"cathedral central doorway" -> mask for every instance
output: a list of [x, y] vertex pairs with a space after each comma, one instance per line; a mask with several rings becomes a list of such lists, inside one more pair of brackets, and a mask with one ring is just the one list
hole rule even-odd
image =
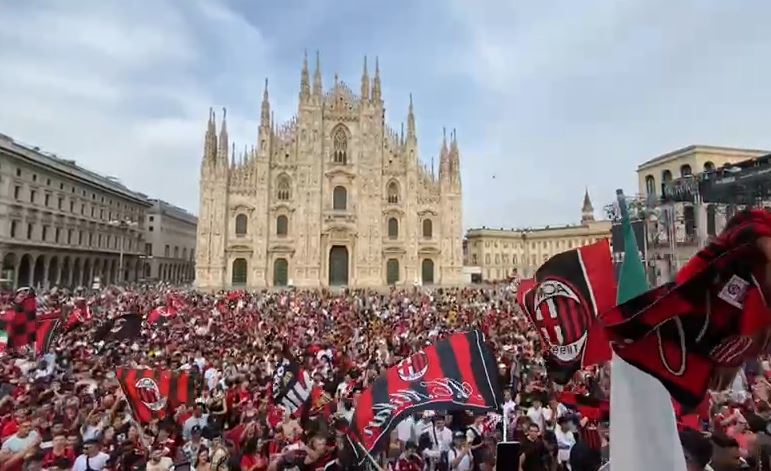
[[348, 285], [348, 266], [349, 258], [348, 249], [344, 246], [333, 246], [330, 251], [329, 260], [329, 286], [343, 286]]
[[274, 261], [273, 274], [273, 286], [280, 287], [287, 286], [288, 282], [288, 263], [286, 259], [282, 258], [278, 258]]

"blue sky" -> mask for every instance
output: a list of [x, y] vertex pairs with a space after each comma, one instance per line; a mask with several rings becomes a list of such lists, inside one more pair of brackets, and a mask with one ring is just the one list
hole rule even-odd
[[566, 223], [578, 220], [584, 188], [588, 187], [597, 209], [612, 200], [615, 188], [636, 191], [635, 168], [641, 161], [693, 143], [771, 149], [770, 35], [766, 34], [771, 2], [630, 0], [606, 1], [394, 0], [386, 3], [348, 0], [262, 1], [151, 0], [126, 2], [96, 0], [0, 2], [0, 65], [0, 132], [75, 160], [88, 168], [120, 178], [128, 186], [196, 211], [198, 204], [198, 175], [207, 108], [227, 106], [231, 139], [239, 146], [255, 142], [263, 80], [268, 76], [273, 107], [279, 120], [288, 119], [296, 110], [302, 52], [320, 50], [325, 85], [331, 84], [335, 73], [357, 90], [364, 55], [379, 56], [389, 124], [396, 129], [405, 120], [409, 93], [414, 96], [421, 157], [427, 162], [439, 152], [442, 127], [457, 128], [462, 164], [465, 226], [510, 227]]

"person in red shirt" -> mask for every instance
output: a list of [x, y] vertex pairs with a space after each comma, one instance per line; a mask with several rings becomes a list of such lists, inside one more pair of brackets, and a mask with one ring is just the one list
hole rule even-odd
[[0, 433], [0, 439], [4, 440], [9, 437], [13, 435], [17, 432], [19, 422], [25, 419], [27, 411], [24, 409], [17, 409], [14, 413], [12, 419], [4, 424]]
[[259, 449], [260, 441], [256, 438], [251, 438], [246, 443], [243, 450], [243, 454], [239, 464], [241, 469], [244, 471], [263, 471], [267, 469], [268, 463], [267, 459], [261, 455]]
[[418, 446], [411, 440], [406, 442], [404, 451], [399, 457], [395, 466], [394, 471], [422, 471], [424, 467], [424, 462], [418, 452]]
[[73, 466], [75, 459], [74, 449], [67, 447], [67, 437], [63, 434], [58, 434], [53, 437], [53, 448], [47, 452], [44, 456], [42, 464], [43, 468], [48, 469], [48, 468], [69, 469]]

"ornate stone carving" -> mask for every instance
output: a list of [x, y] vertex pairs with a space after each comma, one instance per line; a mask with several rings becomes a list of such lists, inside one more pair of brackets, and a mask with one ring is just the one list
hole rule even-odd
[[[231, 272], [225, 254], [231, 251], [251, 251], [253, 260], [246, 285], [253, 289], [273, 283], [273, 253], [282, 253], [291, 259], [288, 276], [301, 286], [323, 286], [328, 284], [330, 245], [344, 245], [349, 249], [349, 284], [384, 285], [386, 256], [399, 258], [403, 282], [411, 283], [420, 278], [420, 260], [427, 255], [435, 261], [437, 277], [442, 276], [442, 282], [453, 282], [443, 276], [461, 260], [461, 232], [460, 184], [441, 179], [411, 153], [416, 148], [398, 132], [383, 123], [384, 111], [378, 77], [377, 89], [363, 99], [340, 80], [325, 93], [303, 103], [301, 112], [283, 125], [272, 120], [268, 99], [264, 100], [257, 146], [259, 151], [245, 152], [243, 161], [232, 166], [214, 162], [204, 167], [201, 176], [202, 202], [198, 257], [210, 256], [196, 267], [200, 280], [210, 280], [206, 287], [228, 287], [226, 274]], [[241, 239], [228, 237], [235, 213], [246, 212], [249, 218], [249, 236]], [[348, 199], [345, 211], [332, 210], [332, 189], [337, 185], [346, 186]], [[423, 216], [434, 218], [434, 241], [423, 241], [421, 226]], [[399, 219], [399, 238], [395, 241], [387, 238], [386, 221], [391, 215]], [[280, 238], [274, 237], [278, 214], [289, 217], [288, 234]], [[396, 181], [399, 189], [398, 201], [389, 203], [386, 188], [389, 181]], [[287, 197], [279, 200], [278, 178], [284, 175], [290, 182]], [[439, 239], [443, 234], [442, 221], [451, 228], [453, 236]], [[448, 157], [455, 158], [457, 150], [453, 141]]]

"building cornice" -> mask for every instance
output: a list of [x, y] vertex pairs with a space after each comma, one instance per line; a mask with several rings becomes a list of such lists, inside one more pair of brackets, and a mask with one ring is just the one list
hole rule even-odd
[[472, 228], [466, 231], [466, 238], [469, 239], [480, 237], [490, 237], [516, 239], [529, 238], [545, 238], [563, 236], [573, 236], [599, 234], [608, 233], [612, 224], [610, 220], [602, 220], [584, 224], [550, 226], [531, 228], [510, 229]]
[[766, 150], [737, 148], [705, 145], [692, 145], [675, 150], [656, 157], [645, 162], [639, 165], [637, 170], [638, 172], [682, 157], [696, 153], [710, 154], [731, 155], [742, 158], [748, 158], [767, 154], [771, 151]]
[[7, 136], [0, 134], [0, 151], [31, 164], [38, 166], [80, 182], [100, 188], [100, 189], [130, 200], [145, 207], [149, 207], [153, 205], [144, 194], [130, 190], [118, 182], [107, 177], [103, 176], [79, 166], [74, 161], [64, 160], [54, 155], [41, 151], [37, 148], [31, 148], [14, 140]]

